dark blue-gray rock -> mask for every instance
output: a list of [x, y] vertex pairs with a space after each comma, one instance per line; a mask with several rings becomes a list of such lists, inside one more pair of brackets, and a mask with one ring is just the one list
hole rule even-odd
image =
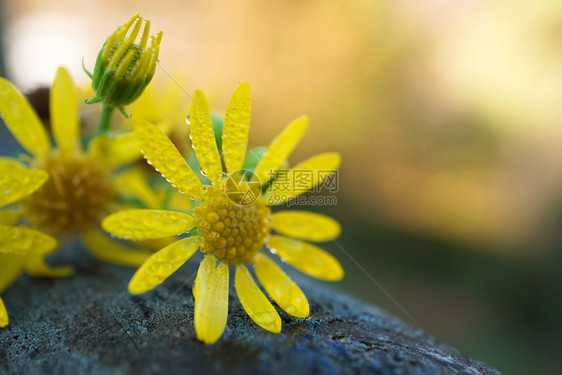
[[69, 279], [57, 280], [39, 280], [22, 277], [2, 295], [11, 317], [11, 326], [0, 331], [0, 374], [219, 374], [493, 374], [497, 372], [372, 307], [350, 298], [299, 281], [310, 301], [311, 314], [309, 319], [294, 319], [282, 313], [283, 332], [275, 336], [256, 327], [242, 309], [236, 297], [231, 294], [227, 329], [219, 342], [209, 347], [196, 340], [193, 321], [193, 300], [191, 286], [197, 262], [189, 262], [177, 274], [153, 291], [141, 296], [132, 296], [127, 293], [126, 286], [134, 270], [83, 259], [77, 268], [77, 274]]

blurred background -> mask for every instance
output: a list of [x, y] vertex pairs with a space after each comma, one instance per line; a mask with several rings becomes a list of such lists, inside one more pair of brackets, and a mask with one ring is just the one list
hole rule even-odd
[[[205, 90], [216, 113], [223, 113], [231, 93], [241, 79], [250, 83], [253, 99], [251, 146], [266, 145], [287, 123], [304, 113], [311, 119], [309, 131], [291, 159], [291, 164], [322, 151], [339, 151], [343, 154], [336, 205], [313, 208], [340, 219], [345, 230], [338, 243], [325, 246], [345, 264], [346, 279], [334, 287], [373, 303], [466, 353], [508, 374], [561, 373], [562, 327], [562, 66], [562, 1], [544, 0], [539, 2], [407, 0], [390, 2], [374, 0], [246, 1], [141, 1], [5, 0], [0, 3], [1, 32], [0, 75], [9, 77], [24, 91], [50, 84], [59, 65], [67, 66], [81, 86], [89, 85], [80, 63], [93, 70], [97, 52], [108, 35], [135, 12], [151, 20], [154, 32], [164, 30], [160, 59], [152, 87], [172, 95], [161, 108], [178, 99], [187, 107], [194, 89]], [[414, 319], [376, 287], [355, 263], [360, 263]], [[184, 112], [178, 112], [178, 126], [184, 126]]]

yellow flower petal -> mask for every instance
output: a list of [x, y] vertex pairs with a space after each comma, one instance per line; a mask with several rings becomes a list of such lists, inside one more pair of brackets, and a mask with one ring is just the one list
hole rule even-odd
[[262, 185], [268, 182], [273, 177], [272, 173], [279, 169], [285, 160], [287, 159], [302, 137], [308, 125], [308, 118], [304, 116], [298, 118], [291, 123], [273, 140], [268, 149], [256, 167], [254, 173], [259, 181]]
[[0, 207], [17, 201], [31, 194], [39, 188], [47, 180], [48, 176], [47, 172], [40, 170], [26, 170], [22, 169], [12, 171], [9, 173], [2, 173], [0, 176]]
[[9, 226], [0, 226], [0, 253], [4, 253], [18, 255], [39, 255], [46, 254], [55, 249], [57, 245], [57, 241], [51, 237], [38, 231], [23, 227]]
[[[210, 275], [216, 267], [216, 257], [212, 255], [207, 255], [201, 262], [192, 288], [194, 299], [197, 299], [200, 293], [201, 285], [199, 281], [200, 277], [204, 278]], [[208, 281], [204, 281], [205, 286]]]
[[15, 225], [21, 216], [21, 210], [11, 209], [10, 210], [6, 209], [7, 210], [0, 210], [0, 225]]
[[8, 81], [0, 76], [0, 114], [3, 118], [8, 128], [21, 145], [26, 150], [38, 158], [45, 158], [49, 150], [49, 142], [47, 134], [39, 118], [25, 97]]
[[201, 184], [196, 175], [186, 162], [177, 149], [165, 134], [152, 124], [145, 122], [135, 124], [134, 129], [135, 134], [142, 152], [150, 164], [159, 172], [174, 186], [189, 197], [198, 199], [202, 197], [203, 191]]
[[7, 311], [2, 299], [1, 297], [0, 300], [0, 328], [3, 328], [8, 326], [9, 324], [9, 319]]
[[211, 270], [207, 269], [201, 271], [205, 271], [198, 278], [199, 292], [195, 300], [194, 317], [196, 334], [198, 339], [208, 344], [215, 343], [222, 335], [226, 326], [228, 311], [229, 272], [228, 267], [224, 263], [220, 263], [215, 269]]
[[0, 294], [8, 287], [21, 275], [25, 257], [9, 254], [0, 254]]
[[153, 253], [144, 249], [134, 249], [120, 244], [97, 231], [90, 231], [82, 234], [84, 244], [88, 251], [98, 259], [105, 262], [126, 266], [137, 267], [143, 264]]
[[238, 297], [245, 310], [254, 322], [260, 327], [273, 333], [279, 333], [281, 330], [281, 320], [276, 310], [256, 284], [248, 270], [244, 265], [236, 265], [235, 281], [235, 285]]
[[296, 238], [319, 242], [332, 240], [338, 237], [341, 232], [341, 226], [337, 221], [327, 216], [317, 213], [302, 211], [282, 211], [273, 214], [271, 217], [271, 227], [275, 230], [285, 235]]
[[160, 199], [149, 186], [145, 175], [142, 170], [135, 168], [120, 173], [116, 179], [116, 184], [115, 182], [116, 189], [119, 195], [126, 198], [135, 198], [141, 201], [143, 205], [147, 208], [155, 209], [160, 208]]
[[[264, 195], [264, 199], [271, 205], [281, 204], [292, 198], [304, 193], [318, 185], [334, 171], [338, 168], [341, 162], [341, 156], [337, 153], [324, 153], [312, 157], [297, 165], [289, 171], [285, 177], [275, 180]], [[308, 178], [300, 178], [305, 175]]]
[[309, 305], [306, 297], [302, 291], [285, 273], [282, 269], [278, 266], [268, 257], [258, 252], [254, 262], [254, 270], [260, 282], [267, 292], [282, 309], [289, 314], [296, 317], [305, 318], [309, 316]]
[[31, 256], [27, 257], [24, 263], [24, 271], [28, 274], [35, 277], [41, 277], [60, 278], [67, 277], [73, 274], [74, 270], [72, 266], [64, 266], [52, 267], [45, 263], [43, 256]]
[[241, 170], [246, 152], [251, 113], [251, 96], [249, 86], [246, 82], [241, 82], [232, 96], [227, 107], [224, 122], [222, 141], [222, 149], [226, 170], [231, 174], [237, 171]]
[[202, 91], [196, 91], [194, 95], [190, 108], [190, 135], [192, 142], [192, 146], [203, 171], [213, 184], [218, 185], [222, 178], [223, 172], [220, 157], [217, 146], [209, 106], [206, 98]]
[[271, 236], [268, 242], [268, 247], [278, 255], [282, 259], [300, 271], [310, 276], [320, 279], [330, 281], [336, 281], [342, 279], [344, 274], [343, 269], [337, 259], [325, 251], [311, 244], [280, 236]]
[[192, 216], [178, 212], [162, 210], [138, 209], [131, 209], [111, 214], [102, 221], [102, 226], [104, 230], [118, 237], [133, 240], [141, 240], [167, 237], [184, 233], [192, 229], [197, 221]]
[[157, 252], [147, 259], [144, 263], [136, 272], [130, 282], [128, 288], [130, 293], [135, 294], [139, 294], [147, 292], [163, 282], [186, 262], [193, 255], [200, 245], [201, 239], [198, 235], [194, 237], [188, 237], [175, 242], [169, 245]]
[[12, 158], [8, 157], [0, 157], [0, 173], [10, 173], [14, 170], [22, 169], [24, 167], [22, 163], [17, 159]]
[[133, 132], [127, 132], [115, 136], [111, 138], [104, 136], [96, 136], [88, 143], [88, 154], [95, 157], [105, 160], [107, 164], [113, 167], [129, 164], [141, 159], [142, 155], [140, 151], [138, 141]]
[[79, 136], [78, 101], [76, 87], [68, 71], [64, 67], [59, 67], [50, 92], [50, 110], [53, 135], [58, 145], [63, 152], [67, 152], [72, 151], [76, 147]]

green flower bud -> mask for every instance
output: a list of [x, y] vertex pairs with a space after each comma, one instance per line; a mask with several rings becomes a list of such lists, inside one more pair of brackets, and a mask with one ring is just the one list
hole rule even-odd
[[105, 42], [97, 57], [96, 63], [93, 74], [84, 69], [92, 80], [92, 87], [95, 93], [95, 97], [87, 101], [88, 104], [99, 102], [109, 106], [117, 108], [127, 117], [123, 107], [135, 101], [142, 93], [153, 77], [158, 59], [159, 47], [162, 37], [161, 31], [154, 36], [150, 36], [150, 45], [147, 49], [150, 27], [150, 20], [145, 20], [144, 29], [139, 43], [134, 43], [139, 33], [144, 20], [137, 13], [128, 21], [117, 29]]

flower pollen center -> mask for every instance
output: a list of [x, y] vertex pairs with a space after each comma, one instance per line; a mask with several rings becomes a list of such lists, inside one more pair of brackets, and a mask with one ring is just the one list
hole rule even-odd
[[49, 178], [41, 188], [24, 203], [24, 209], [32, 224], [54, 236], [71, 235], [76, 232], [99, 226], [100, 219], [107, 213], [109, 204], [114, 196], [114, 191], [108, 170], [97, 160], [81, 155], [70, 157], [65, 157], [58, 154], [51, 154], [43, 164], [35, 166], [49, 172]]
[[233, 202], [226, 194], [225, 190], [210, 186], [206, 188], [205, 195], [201, 206], [196, 207], [192, 212], [199, 221], [197, 228], [200, 234], [204, 239], [201, 250], [206, 253], [212, 254], [222, 261], [230, 265], [235, 265], [243, 263], [252, 263], [257, 252], [262, 248], [264, 241], [270, 230], [270, 210], [263, 200], [258, 200], [254, 203], [249, 205], [240, 205]]

